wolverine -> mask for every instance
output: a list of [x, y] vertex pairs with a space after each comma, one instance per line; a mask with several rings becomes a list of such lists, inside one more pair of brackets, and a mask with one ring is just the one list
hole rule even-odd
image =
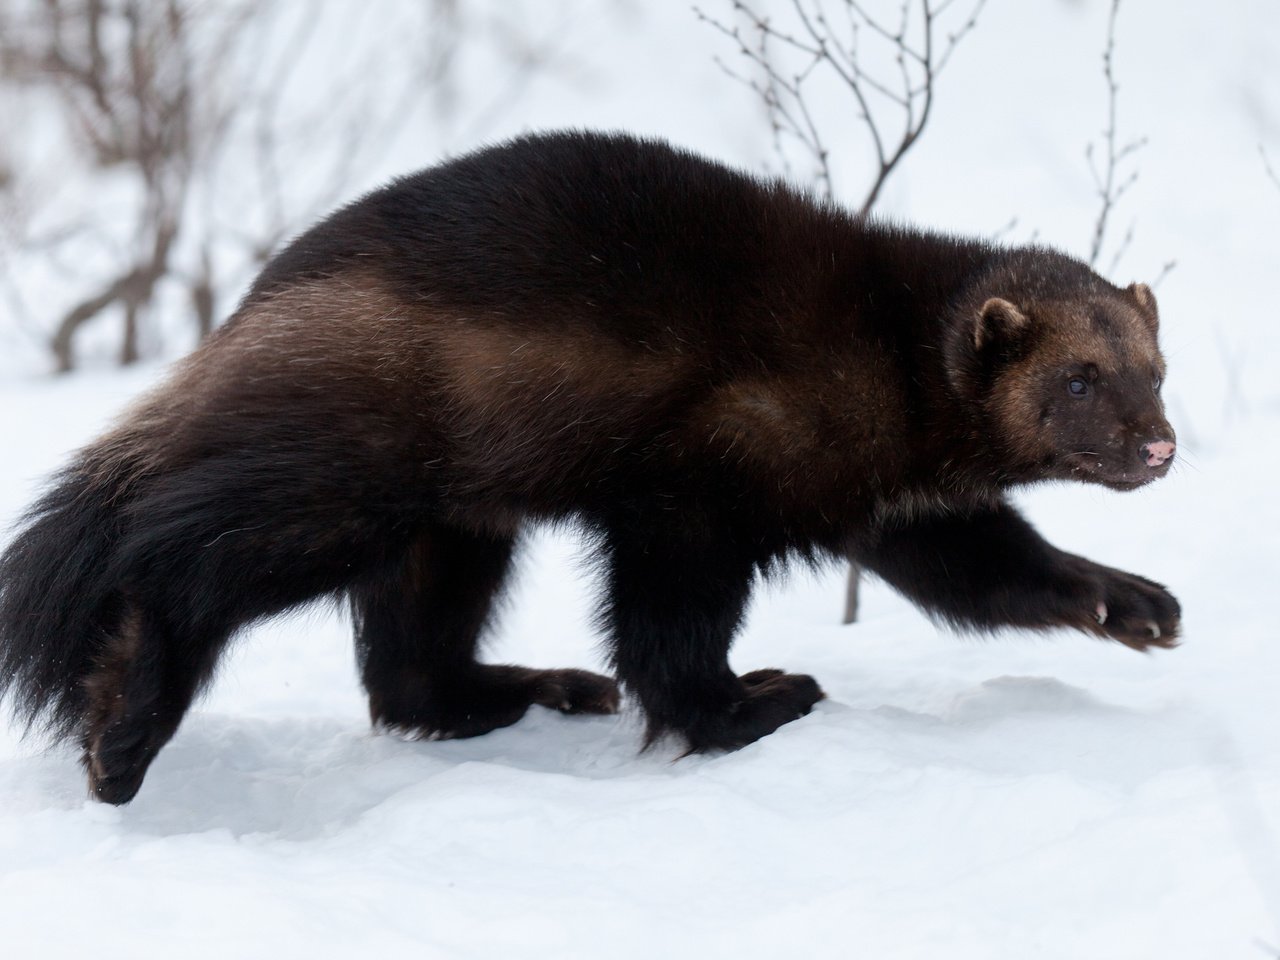
[[[755, 581], [794, 559], [852, 558], [941, 622], [966, 630], [1073, 628], [1141, 650], [1175, 644], [1181, 608], [1164, 586], [1050, 546], [1008, 501], [1012, 487], [1068, 479], [1131, 491], [1169, 473], [1177, 441], [1162, 409], [1157, 302], [1145, 284], [1117, 287], [1062, 252], [951, 237], [859, 217], [778, 181], [759, 179], [662, 143], [618, 134], [571, 132], [521, 137], [398, 180], [348, 205], [295, 239], [268, 263], [232, 316], [105, 434], [76, 454], [22, 521], [0, 562], [0, 688], [25, 722], [81, 744], [92, 795], [111, 804], [127, 803], [236, 634], [250, 624], [323, 596], [350, 604], [359, 668], [375, 725], [418, 738], [472, 737], [517, 721], [533, 703], [570, 713], [613, 713], [622, 687], [645, 714], [648, 744], [670, 734], [690, 752], [734, 750], [807, 713], [824, 694], [812, 677], [767, 668], [736, 676], [727, 659]], [[484, 663], [477, 656], [523, 531], [538, 523], [575, 524], [596, 551], [604, 576], [599, 618], [615, 676]]]

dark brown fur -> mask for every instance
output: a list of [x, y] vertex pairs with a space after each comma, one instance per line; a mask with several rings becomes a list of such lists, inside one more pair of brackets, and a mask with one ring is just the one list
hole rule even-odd
[[131, 672], [142, 648], [141, 625], [136, 613], [122, 620], [115, 634], [105, 645], [92, 672], [83, 680], [87, 704], [85, 723], [85, 763], [96, 781], [107, 777], [107, 771], [101, 761], [100, 745], [105, 734], [129, 714], [128, 698]]
[[1008, 249], [869, 222], [668, 147], [620, 136], [572, 134], [525, 138], [403, 180], [344, 209], [294, 242], [269, 265], [233, 318], [64, 473], [0, 563], [0, 684], [14, 688], [24, 711], [82, 739], [97, 796], [127, 801], [238, 628], [318, 596], [343, 593], [352, 605], [362, 675], [376, 722], [417, 736], [470, 736], [515, 721], [532, 702], [571, 712], [611, 712], [618, 703], [613, 681], [593, 674], [479, 664], [477, 652], [521, 533], [532, 521], [577, 522], [595, 540], [606, 575], [600, 619], [618, 676], [647, 713], [650, 738], [675, 732], [694, 750], [734, 749], [807, 712], [823, 694], [811, 678], [769, 669], [735, 677], [726, 658], [756, 575], [788, 558], [853, 557], [941, 619], [968, 629], [1074, 627], [1143, 649], [1173, 642], [1179, 607], [1159, 585], [1059, 551], [1043, 541], [1004, 499], [1010, 485], [1072, 478], [1127, 489], [1166, 473], [1174, 442], [1160, 405], [1155, 300], [1145, 287], [1116, 288], [1070, 257], [1040, 248]]

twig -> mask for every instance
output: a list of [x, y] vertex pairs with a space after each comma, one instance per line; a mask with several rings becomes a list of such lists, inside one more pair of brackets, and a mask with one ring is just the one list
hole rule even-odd
[[[736, 44], [738, 54], [750, 63], [756, 76], [744, 76], [716, 58], [727, 74], [756, 93], [766, 108], [776, 151], [785, 172], [791, 172], [786, 143], [795, 141], [814, 164], [811, 179], [824, 196], [830, 198], [834, 189], [827, 138], [811, 107], [807, 84], [821, 74], [841, 84], [849, 92], [854, 110], [868, 137], [876, 168], [859, 207], [862, 215], [870, 214], [890, 176], [922, 135], [933, 109], [936, 82], [960, 43], [975, 27], [986, 0], [973, 2], [966, 17], [944, 35], [940, 18], [957, 0], [901, 0], [898, 22], [892, 25], [869, 14], [857, 0], [843, 0], [844, 23], [834, 25], [822, 0], [790, 0], [791, 28], [781, 25], [744, 0], [730, 0], [733, 13], [744, 20], [746, 28], [728, 24], [694, 7], [696, 17]], [[860, 44], [866, 37], [884, 46], [895, 64], [896, 77], [891, 79], [867, 71]], [[896, 112], [899, 118], [896, 132], [884, 111]]]
[[[566, 58], [564, 39], [548, 25], [536, 35], [504, 11], [476, 15], [456, 0], [428, 0], [413, 6], [411, 28], [387, 31], [387, 12], [343, 18], [343, 57], [360, 63], [325, 63], [333, 83], [305, 94], [310, 100], [299, 105], [298, 65], [314, 59], [323, 11], [304, 9], [301, 20], [285, 21], [279, 0], [37, 0], [33, 3], [0, 5], [0, 80], [35, 91], [61, 115], [84, 176], [49, 178], [58, 186], [106, 178], [131, 180], [128, 205], [95, 215], [90, 204], [57, 204], [33, 183], [42, 173], [27, 168], [3, 183], [5, 207], [25, 214], [0, 220], [0, 295], [21, 302], [22, 266], [6, 254], [35, 255], [51, 270], [66, 266], [66, 301], [44, 309], [49, 325], [41, 335], [61, 370], [72, 367], [78, 330], [107, 311], [121, 336], [119, 356], [130, 361], [146, 346], [158, 294], [176, 285], [189, 295], [197, 331], [209, 332], [224, 286], [239, 282], [280, 240], [350, 192], [361, 168], [390, 149], [396, 138], [420, 129], [413, 115], [435, 96], [437, 120], [448, 112], [466, 42], [481, 41], [497, 49], [513, 83], [485, 114], [486, 121], [516, 98], [514, 85]], [[25, 196], [76, 213], [31, 236], [31, 225], [45, 222], [17, 209]], [[314, 176], [290, 177], [301, 153]], [[289, 43], [280, 47], [281, 26]]]
[[1269, 180], [1280, 190], [1280, 176], [1271, 164], [1270, 159], [1261, 142], [1258, 146], [1259, 151], [1264, 167], [1265, 173]]
[[1149, 285], [1153, 290], [1158, 290], [1161, 284], [1177, 265], [1177, 259], [1170, 259], [1164, 264], [1155, 278]]
[[[1112, 0], [1108, 23], [1106, 44], [1103, 55], [1104, 75], [1108, 91], [1107, 124], [1102, 134], [1101, 144], [1105, 154], [1104, 166], [1100, 169], [1095, 156], [1096, 143], [1089, 143], [1085, 152], [1101, 207], [1095, 222], [1088, 263], [1097, 269], [1106, 238], [1110, 219], [1119, 201], [1138, 179], [1137, 169], [1126, 172], [1120, 168], [1148, 143], [1145, 137], [1132, 140], [1118, 146], [1117, 125], [1117, 107], [1119, 87], [1114, 70], [1116, 26], [1121, 0]], [[1112, 256], [1111, 269], [1112, 273], [1131, 243], [1133, 232], [1132, 224]]]

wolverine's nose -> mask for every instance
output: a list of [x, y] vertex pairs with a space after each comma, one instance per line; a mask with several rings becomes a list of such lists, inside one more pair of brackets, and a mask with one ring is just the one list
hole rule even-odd
[[1147, 466], [1153, 468], [1161, 466], [1173, 458], [1176, 449], [1174, 441], [1160, 440], [1147, 443], [1140, 447], [1139, 455], [1143, 459]]

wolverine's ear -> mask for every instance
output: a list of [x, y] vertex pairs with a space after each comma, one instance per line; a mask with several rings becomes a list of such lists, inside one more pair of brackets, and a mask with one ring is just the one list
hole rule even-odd
[[1158, 327], [1159, 318], [1156, 300], [1153, 292], [1149, 286], [1143, 283], [1133, 283], [1126, 290], [1137, 302], [1153, 331]]
[[1014, 340], [1029, 324], [1028, 318], [1012, 303], [1001, 298], [990, 298], [983, 304], [974, 327], [973, 336], [975, 348], [980, 350], [990, 343]]

